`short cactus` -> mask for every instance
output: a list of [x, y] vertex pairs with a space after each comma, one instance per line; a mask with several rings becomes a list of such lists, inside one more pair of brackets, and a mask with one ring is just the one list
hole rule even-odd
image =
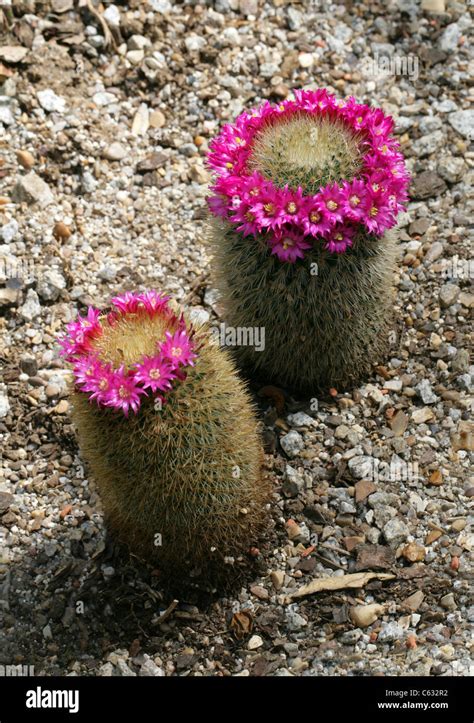
[[153, 292], [128, 294], [112, 299], [113, 310], [106, 314], [90, 308], [87, 315], [70, 324], [61, 342], [65, 356], [73, 365], [75, 384], [73, 395], [73, 419], [77, 428], [81, 451], [98, 486], [109, 526], [134, 553], [153, 562], [165, 572], [183, 573], [194, 569], [218, 574], [229, 557], [243, 554], [253, 545], [265, 521], [265, 506], [269, 496], [269, 482], [262, 474], [262, 454], [257, 425], [249, 398], [226, 353], [214, 344], [204, 327], [194, 330], [188, 320], [173, 311], [168, 299]]
[[221, 292], [227, 323], [235, 327], [265, 327], [266, 345], [262, 353], [243, 346], [236, 350], [239, 362], [268, 380], [306, 392], [329, 387], [343, 388], [362, 379], [385, 351], [392, 303], [391, 290], [396, 244], [391, 229], [407, 198], [408, 175], [396, 140], [392, 137], [393, 121], [380, 110], [359, 104], [352, 98], [341, 102], [323, 89], [316, 91], [295, 91], [295, 98], [274, 106], [268, 103], [255, 110], [242, 113], [232, 125], [226, 125], [211, 145], [209, 163], [216, 175], [209, 201], [210, 211], [219, 219], [212, 224], [211, 243], [216, 262], [214, 266], [216, 285]]

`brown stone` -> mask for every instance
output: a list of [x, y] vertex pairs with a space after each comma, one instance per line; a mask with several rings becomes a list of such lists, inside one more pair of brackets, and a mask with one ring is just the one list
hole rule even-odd
[[343, 542], [345, 546], [347, 551], [350, 552], [354, 549], [359, 545], [365, 543], [365, 537], [361, 536], [349, 536], [343, 538]]
[[357, 559], [355, 567], [356, 571], [364, 570], [383, 569], [389, 569], [395, 562], [395, 557], [394, 552], [390, 547], [382, 545], [365, 544], [359, 546], [357, 550]]
[[406, 598], [401, 603], [404, 608], [414, 613], [420, 606], [424, 598], [424, 594], [421, 590], [417, 590], [417, 591]]
[[425, 539], [425, 545], [431, 545], [431, 544], [442, 536], [443, 532], [439, 530], [431, 530], [427, 535]]
[[355, 498], [356, 504], [366, 499], [368, 496], [376, 491], [376, 487], [372, 481], [366, 480], [361, 480], [355, 484]]
[[402, 410], [398, 410], [390, 420], [389, 425], [395, 436], [402, 436], [406, 430], [408, 426], [409, 419], [407, 414]]
[[423, 235], [427, 231], [431, 224], [430, 219], [426, 218], [420, 218], [412, 222], [409, 226], [409, 234], [412, 236], [419, 235]]
[[425, 548], [418, 544], [414, 542], [407, 544], [403, 549], [402, 554], [404, 558], [410, 562], [418, 562], [424, 559], [426, 553]]
[[459, 423], [457, 431], [458, 432], [451, 437], [452, 446], [454, 451], [464, 450], [469, 451], [474, 451], [474, 423], [469, 421], [462, 420]]
[[422, 200], [442, 194], [446, 190], [447, 186], [444, 180], [435, 171], [424, 171], [416, 176], [410, 187], [410, 197], [416, 200]]
[[56, 240], [67, 240], [71, 235], [71, 230], [65, 223], [61, 222], [57, 222], [54, 226], [53, 231], [53, 235]]
[[7, 511], [12, 503], [14, 498], [13, 499], [13, 494], [12, 494], [8, 492], [0, 492], [0, 514], [1, 514]]
[[269, 593], [267, 589], [260, 585], [254, 585], [250, 587], [250, 589], [251, 593], [258, 598], [262, 600], [267, 600], [269, 597]]
[[146, 158], [138, 163], [136, 169], [138, 173], [147, 173], [156, 170], [164, 165], [168, 159], [167, 154], [159, 151], [155, 151]]
[[442, 485], [443, 481], [443, 476], [441, 470], [437, 469], [430, 476], [428, 480], [429, 484], [433, 485], [438, 486]]
[[26, 169], [29, 170], [35, 165], [35, 159], [32, 154], [28, 151], [24, 150], [19, 150], [16, 154], [19, 164]]
[[62, 520], [63, 519], [72, 512], [72, 506], [71, 504], [67, 504], [60, 512], [60, 516]]

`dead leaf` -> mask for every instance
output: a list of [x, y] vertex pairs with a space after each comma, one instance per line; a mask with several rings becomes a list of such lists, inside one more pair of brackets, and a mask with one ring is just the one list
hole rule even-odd
[[410, 567], [402, 568], [398, 570], [398, 577], [406, 580], [413, 579], [426, 576], [430, 574], [430, 572], [423, 563], [419, 563], [414, 565]]
[[308, 557], [316, 548], [315, 549], [315, 545], [310, 545], [309, 547], [304, 550], [301, 554], [301, 557], [304, 558]]
[[164, 622], [174, 611], [177, 606], [178, 606], [179, 602], [177, 599], [174, 599], [168, 606], [159, 616], [155, 624], [159, 625], [160, 624]]
[[231, 630], [234, 632], [235, 637], [239, 640], [243, 638], [251, 632], [253, 627], [253, 619], [252, 614], [248, 611], [235, 612], [232, 618], [230, 625]]
[[376, 365], [375, 370], [380, 376], [382, 376], [384, 380], [387, 380], [391, 378], [391, 375], [387, 368], [383, 366], [377, 366]]
[[388, 580], [395, 579], [396, 575], [385, 573], [366, 572], [368, 573], [355, 573], [334, 577], [319, 578], [304, 586], [291, 595], [291, 598], [296, 598], [322, 591], [331, 591], [352, 588], [358, 588], [362, 587], [373, 579], [384, 580]]

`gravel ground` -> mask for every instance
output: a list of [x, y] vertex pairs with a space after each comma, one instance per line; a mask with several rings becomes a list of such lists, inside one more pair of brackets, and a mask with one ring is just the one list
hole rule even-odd
[[[0, 11], [3, 34], [0, 51], [0, 435], [3, 449], [0, 476], [0, 664], [30, 664], [41, 674], [195, 676], [470, 675], [474, 610], [469, 601], [470, 558], [474, 537], [469, 528], [474, 482], [468, 467], [473, 448], [472, 379], [468, 350], [469, 314], [474, 302], [469, 239], [472, 179], [473, 95], [469, 87], [468, 10], [466, 3], [439, 0], [343, 3], [242, 0], [173, 3], [163, 0], [105, 3], [20, 0]], [[219, 126], [253, 103], [286, 97], [293, 87], [318, 86], [381, 105], [394, 118], [413, 179], [409, 209], [400, 219], [396, 314], [391, 356], [362, 387], [343, 394], [332, 390], [317, 400], [295, 399], [285, 390], [254, 389], [265, 427], [266, 464], [274, 480], [271, 528], [257, 550], [248, 576], [230, 593], [192, 589], [176, 601], [163, 587], [156, 572], [132, 559], [107, 536], [94, 483], [86, 477], [70, 420], [65, 364], [57, 357], [55, 335], [89, 302], [99, 307], [120, 291], [152, 287], [167, 290], [203, 318], [220, 319], [219, 302], [211, 281], [212, 262], [206, 249], [206, 150]], [[298, 590], [318, 578], [326, 589], [298, 597]], [[344, 574], [374, 572], [349, 589]], [[400, 73], [382, 73], [386, 57]]]

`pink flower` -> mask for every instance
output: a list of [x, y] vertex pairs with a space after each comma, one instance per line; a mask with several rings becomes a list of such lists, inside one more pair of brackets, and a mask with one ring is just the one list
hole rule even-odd
[[282, 217], [283, 223], [295, 223], [297, 220], [304, 205], [303, 191], [300, 186], [296, 191], [286, 186], [280, 193], [280, 205], [282, 209]]
[[228, 174], [218, 178], [212, 189], [215, 193], [224, 195], [229, 199], [236, 195], [243, 195], [245, 191], [245, 185], [248, 177], [234, 174]]
[[[109, 386], [105, 393], [103, 400], [107, 406], [123, 411], [126, 418], [131, 408], [136, 415], [141, 402], [139, 397], [146, 394], [145, 390], [137, 385], [135, 378], [127, 372], [123, 366], [110, 375], [107, 380]], [[92, 400], [94, 395], [90, 395]]]
[[[130, 409], [137, 414], [141, 398], [149, 388], [165, 402], [164, 392], [172, 390], [173, 382], [183, 381], [186, 377], [185, 366], [194, 365], [199, 347], [193, 340], [194, 330], [188, 330], [183, 313], [179, 318], [168, 304], [169, 297], [152, 290], [138, 294], [126, 293], [113, 299], [115, 310], [106, 314], [94, 309], [89, 309], [88, 314], [67, 325], [67, 332], [60, 340], [62, 352], [73, 365], [74, 376], [77, 388], [100, 406], [121, 410], [127, 417]], [[91, 342], [108, 326], [112, 326], [127, 314], [146, 314], [152, 316], [159, 314], [175, 332], [165, 332], [166, 340], [161, 345], [164, 351], [154, 356], [145, 356], [129, 370], [123, 365], [118, 369], [114, 369], [111, 363], [100, 358], [99, 352]]]
[[[408, 188], [410, 181], [410, 177], [403, 163], [397, 162], [387, 170], [387, 174], [390, 178], [388, 185], [389, 194], [396, 196], [398, 201], [403, 204], [408, 200]], [[403, 206], [399, 209], [402, 210]]]
[[332, 230], [329, 238], [324, 247], [332, 253], [342, 253], [346, 251], [348, 247], [352, 246], [352, 239], [355, 231], [351, 228], [343, 226], [339, 226]]
[[384, 160], [379, 153], [369, 153], [364, 156], [363, 162], [363, 166], [364, 172], [370, 176], [371, 174], [384, 169], [386, 164]]
[[226, 195], [220, 194], [216, 194], [216, 195], [208, 197], [207, 201], [209, 209], [213, 215], [225, 218], [227, 217], [228, 213], [229, 200]]
[[282, 229], [274, 235], [270, 242], [272, 254], [277, 256], [280, 261], [294, 263], [296, 259], [305, 257], [303, 251], [311, 248], [311, 244], [304, 240], [304, 237], [297, 231]]
[[170, 298], [153, 290], [149, 290], [137, 296], [138, 302], [138, 308], [143, 308], [151, 315], [168, 312], [167, 304]]
[[[210, 212], [231, 222], [240, 234], [257, 237], [260, 233], [277, 232], [287, 225], [302, 235], [321, 236], [328, 238], [337, 224], [359, 224], [378, 236], [395, 223], [396, 214], [405, 208], [409, 178], [397, 139], [393, 136], [394, 120], [380, 109], [359, 103], [352, 96], [342, 101], [322, 88], [314, 90], [295, 90], [295, 100], [288, 99], [273, 105], [266, 100], [260, 107], [242, 113], [233, 124], [226, 124], [218, 137], [211, 144], [209, 162], [215, 171], [216, 180], [212, 188], [213, 195], [209, 200]], [[357, 175], [322, 187], [318, 193], [304, 196], [305, 189], [280, 188], [252, 168], [251, 159], [254, 139], [261, 130], [303, 113], [323, 118], [328, 122], [343, 124], [354, 134], [360, 154], [361, 168]], [[367, 208], [367, 195], [373, 191], [381, 195]]]
[[99, 321], [100, 311], [89, 307], [88, 312], [86, 317], [79, 316], [77, 321], [68, 323], [66, 328], [68, 332], [58, 340], [61, 347], [61, 354], [66, 357], [69, 361], [73, 361], [77, 355], [84, 353], [88, 349], [90, 349], [90, 342], [95, 338], [100, 335], [102, 331], [101, 326]]
[[266, 188], [262, 190], [257, 199], [250, 205], [250, 209], [253, 214], [260, 229], [275, 229], [282, 225], [284, 221], [284, 210], [278, 192], [269, 185], [271, 184], [266, 184]]
[[114, 326], [117, 321], [120, 317], [120, 314], [115, 310], [111, 310], [113, 311], [109, 311], [106, 315], [106, 320], [108, 325], [112, 327], [113, 326]]
[[229, 217], [231, 221], [237, 224], [237, 230], [245, 236], [256, 234], [258, 230], [257, 218], [255, 214], [248, 203], [243, 202]]
[[137, 311], [139, 302], [139, 297], [133, 293], [129, 292], [125, 292], [124, 294], [116, 296], [111, 299], [111, 304], [117, 309], [124, 314], [129, 313], [133, 313]]
[[364, 203], [366, 196], [366, 184], [361, 180], [355, 179], [349, 183], [345, 182], [343, 184], [342, 197], [342, 211], [344, 216], [354, 221], [359, 221], [363, 219], [365, 211], [364, 210]]
[[210, 143], [210, 152], [208, 156], [208, 163], [210, 167], [222, 174], [235, 174], [242, 171], [245, 159], [243, 155], [239, 153], [240, 147], [233, 144], [229, 144], [227, 140], [223, 139], [216, 139]]
[[79, 317], [78, 322], [83, 330], [90, 334], [100, 330], [100, 325], [99, 321], [100, 311], [91, 307], [88, 307], [87, 317]]
[[328, 212], [311, 196], [306, 198], [302, 207], [299, 218], [305, 233], [312, 236], [326, 235], [334, 224]]
[[106, 405], [108, 404], [113, 387], [114, 377], [114, 370], [110, 364], [98, 364], [96, 369], [94, 375], [88, 383], [82, 387], [82, 391], [91, 392], [89, 399], [94, 400], [100, 405]]
[[[115, 297], [111, 300], [112, 305], [123, 315], [131, 313], [137, 313], [141, 311], [145, 311], [152, 316], [155, 314], [161, 314], [166, 317], [171, 315], [167, 303], [170, 298], [153, 290], [149, 290], [143, 293], [135, 294], [127, 291], [123, 294]], [[111, 316], [109, 323], [113, 324], [117, 317], [117, 311], [110, 313], [116, 317]]]
[[178, 330], [173, 335], [168, 331], [165, 332], [166, 340], [161, 344], [160, 352], [164, 358], [168, 361], [173, 370], [180, 366], [193, 366], [196, 355], [194, 352], [194, 345], [184, 330]]
[[97, 382], [103, 370], [103, 366], [97, 357], [91, 355], [87, 355], [76, 360], [73, 367], [75, 380], [77, 385], [80, 386], [82, 391], [96, 391]]
[[171, 381], [177, 377], [170, 364], [164, 361], [159, 355], [152, 357], [148, 356], [144, 357], [142, 361], [134, 366], [136, 370], [134, 374], [136, 382], [141, 384], [145, 389], [150, 387], [153, 393], [159, 390], [164, 391], [172, 388]]
[[317, 205], [327, 216], [330, 221], [334, 223], [343, 221], [343, 203], [344, 199], [343, 194], [337, 183], [334, 183], [321, 189], [317, 197]]
[[255, 171], [252, 174], [242, 179], [242, 191], [244, 199], [249, 203], [253, 202], [257, 198], [259, 197], [267, 182], [259, 172]]
[[368, 185], [367, 189], [368, 193], [372, 193], [382, 195], [387, 195], [389, 191], [390, 178], [385, 170], [379, 170], [372, 173], [368, 178]]
[[389, 202], [389, 198], [386, 192], [384, 193], [370, 189], [367, 194], [367, 197], [364, 204], [364, 208], [365, 214], [363, 220], [365, 227], [372, 233], [377, 234], [381, 234], [387, 229], [392, 227], [395, 223], [393, 211], [390, 207]]

